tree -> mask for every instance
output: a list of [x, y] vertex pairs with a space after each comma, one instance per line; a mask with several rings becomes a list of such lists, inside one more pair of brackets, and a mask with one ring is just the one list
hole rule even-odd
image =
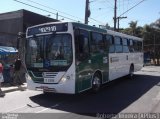
[[126, 34], [135, 36], [140, 37], [142, 37], [144, 35], [142, 34], [143, 28], [139, 26], [137, 26], [137, 21], [131, 21], [129, 24], [130, 27], [122, 30], [121, 32]]
[[138, 26], [135, 31], [135, 36], [142, 38], [143, 36], [143, 27], [139, 26]]
[[137, 23], [137, 21], [132, 21], [129, 23], [132, 33], [132, 35], [136, 35]]
[[160, 30], [160, 19], [157, 20], [153, 23], [150, 25], [152, 27]]
[[[160, 64], [159, 60], [160, 62], [160, 19], [157, 20], [157, 21], [149, 25], [145, 25], [143, 28], [143, 32], [144, 46], [144, 51], [147, 52], [151, 52], [152, 59], [153, 59], [155, 64], [159, 65]], [[157, 60], [157, 64], [156, 62]]]
[[125, 34], [131, 35], [132, 33], [131, 28], [126, 28], [121, 31], [119, 31]]

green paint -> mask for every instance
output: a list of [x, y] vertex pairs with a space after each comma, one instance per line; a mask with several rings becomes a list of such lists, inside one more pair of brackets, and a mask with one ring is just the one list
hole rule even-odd
[[[33, 72], [36, 77], [34, 77], [32, 73], [30, 72], [32, 71], [28, 71], [28, 72], [30, 76], [33, 81], [33, 82], [38, 83], [44, 83], [44, 80], [42, 76], [42, 72]], [[36, 78], [37, 77], [39, 78]]]
[[[92, 78], [95, 72], [98, 70], [102, 71], [103, 78], [102, 83], [107, 82], [108, 80], [108, 72], [109, 74], [108, 69], [109, 69], [108, 62], [106, 63], [103, 62], [103, 57], [107, 57], [108, 59], [108, 54], [102, 53], [96, 53], [92, 54], [89, 58], [82, 62], [78, 65], [76, 67], [76, 93], [80, 92], [89, 88], [91, 88]], [[90, 60], [91, 62], [89, 63], [88, 61]]]

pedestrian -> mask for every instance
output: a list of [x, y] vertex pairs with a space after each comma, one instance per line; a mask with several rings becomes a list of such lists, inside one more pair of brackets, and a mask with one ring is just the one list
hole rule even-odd
[[14, 83], [17, 85], [19, 89], [23, 91], [24, 90], [22, 86], [20, 86], [24, 84], [23, 83], [21, 77], [21, 69], [24, 68], [25, 68], [20, 58], [18, 57], [20, 56], [18, 56], [15, 62], [14, 67]]
[[3, 66], [1, 62], [0, 64], [0, 97], [4, 97], [5, 95], [1, 88], [1, 84], [4, 80], [3, 75], [2, 71], [3, 73]]
[[13, 85], [14, 85], [14, 65], [12, 63], [10, 66], [10, 80], [11, 78], [10, 84]]

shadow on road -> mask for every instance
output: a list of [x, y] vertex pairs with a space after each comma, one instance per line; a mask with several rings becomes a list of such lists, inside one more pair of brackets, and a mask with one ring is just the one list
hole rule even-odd
[[[99, 115], [100, 113], [111, 114], [116, 114], [120, 112], [124, 109], [126, 108], [138, 99], [144, 94], [148, 91], [154, 86], [160, 82], [159, 77], [154, 76], [142, 75], [136, 75], [136, 78], [133, 80], [129, 80], [125, 78], [122, 78], [104, 85], [101, 90], [97, 94], [93, 94], [89, 91], [87, 92], [75, 95], [71, 95], [55, 94], [46, 96], [44, 95], [43, 94], [31, 97], [30, 98], [32, 101], [44, 107], [65, 111], [78, 114], [92, 116], [96, 117], [98, 113]], [[58, 106], [52, 107], [54, 106], [51, 106], [56, 104], [60, 104]]]

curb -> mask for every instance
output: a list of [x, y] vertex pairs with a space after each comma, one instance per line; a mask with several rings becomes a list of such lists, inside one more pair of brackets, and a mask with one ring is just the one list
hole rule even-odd
[[[20, 90], [17, 86], [16, 88], [9, 89], [5, 90], [7, 89], [2, 89], [3, 92], [6, 93], [12, 92]], [[28, 88], [24, 87], [23, 87], [24, 91]]]
[[140, 71], [145, 72], [156, 73], [160, 73], [160, 71], [156, 71], [146, 70], [142, 70]]
[[145, 66], [147, 67], [143, 67], [141, 70], [141, 71], [154, 72], [160, 72], [160, 66]]
[[[19, 88], [15, 86], [16, 87], [3, 87], [1, 88], [4, 93], [10, 93], [8, 92], [19, 91], [17, 90], [21, 91], [20, 90]], [[21, 87], [25, 90], [24, 91], [27, 89], [27, 86], [25, 85]]]

